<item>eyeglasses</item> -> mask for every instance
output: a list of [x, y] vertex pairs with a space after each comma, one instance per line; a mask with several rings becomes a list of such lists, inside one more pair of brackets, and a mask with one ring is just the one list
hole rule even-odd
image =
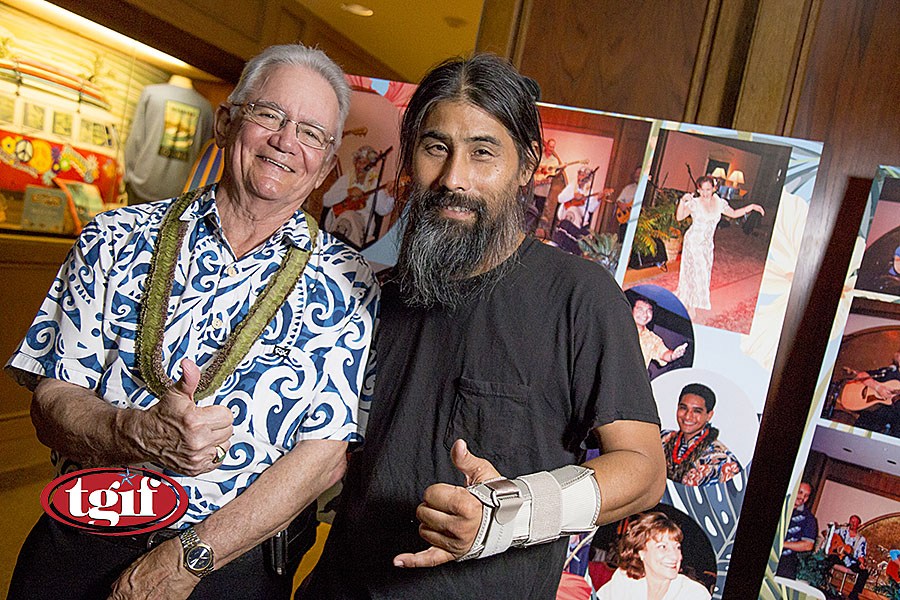
[[237, 105], [242, 107], [247, 118], [256, 124], [270, 131], [281, 131], [289, 122], [296, 125], [296, 136], [299, 142], [311, 148], [322, 150], [326, 149], [329, 144], [333, 144], [335, 140], [334, 136], [330, 135], [317, 125], [303, 121], [296, 121], [288, 118], [282, 110], [271, 106], [252, 102]]

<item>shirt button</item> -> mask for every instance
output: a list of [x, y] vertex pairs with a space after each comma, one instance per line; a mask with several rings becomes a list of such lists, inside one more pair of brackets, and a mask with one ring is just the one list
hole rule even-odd
[[218, 329], [222, 328], [224, 324], [221, 318], [217, 317], [213, 317], [212, 324], [213, 328]]
[[236, 276], [238, 272], [236, 267], [233, 265], [229, 265], [225, 270], [225, 274], [230, 277], [232, 277]]

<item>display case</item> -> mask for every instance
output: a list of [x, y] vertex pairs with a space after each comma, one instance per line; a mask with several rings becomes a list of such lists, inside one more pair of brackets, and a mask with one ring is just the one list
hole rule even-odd
[[[127, 203], [125, 146], [143, 91], [150, 85], [166, 83], [176, 76], [197, 83], [201, 91], [212, 92], [214, 102], [231, 87], [192, 66], [44, 2], [18, 2], [0, 4], [0, 189], [0, 232], [72, 237], [98, 212]], [[178, 123], [165, 123], [168, 129], [180, 131]]]

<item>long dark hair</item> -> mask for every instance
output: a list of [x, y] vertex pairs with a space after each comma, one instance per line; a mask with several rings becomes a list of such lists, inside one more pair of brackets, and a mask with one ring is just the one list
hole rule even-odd
[[[402, 120], [400, 136], [400, 170], [411, 175], [412, 157], [420, 128], [430, 110], [441, 101], [465, 101], [485, 111], [504, 125], [516, 145], [520, 166], [533, 170], [538, 164], [542, 151], [541, 121], [535, 102], [540, 98], [540, 88], [534, 80], [518, 73], [510, 63], [495, 55], [481, 53], [466, 59], [456, 57], [443, 62], [426, 75], [411, 98]], [[533, 192], [533, 178], [523, 192], [523, 201], [531, 199]]]
[[714, 178], [708, 175], [704, 175], [696, 179], [696, 188], [699, 190], [704, 183], [710, 183], [715, 189], [716, 183]]

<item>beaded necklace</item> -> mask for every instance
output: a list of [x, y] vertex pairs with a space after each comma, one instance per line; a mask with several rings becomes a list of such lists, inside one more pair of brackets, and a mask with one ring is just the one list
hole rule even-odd
[[[188, 223], [179, 219], [186, 209], [207, 188], [202, 188], [184, 194], [174, 201], [163, 219], [151, 262], [140, 312], [136, 340], [136, 351], [140, 373], [148, 388], [160, 399], [175, 382], [165, 372], [162, 365], [165, 322], [174, 281], [178, 255], [188, 228]], [[246, 355], [298, 282], [315, 247], [318, 229], [314, 219], [303, 212], [311, 240], [311, 250], [306, 252], [290, 245], [278, 269], [253, 304], [245, 318], [237, 325], [203, 371], [194, 396], [194, 401], [198, 402], [218, 389]]]
[[672, 451], [672, 460], [675, 465], [681, 464], [700, 444], [710, 433], [709, 427], [703, 433], [699, 435], [688, 445], [683, 454], [679, 458], [679, 449], [681, 445], [683, 437], [683, 432], [679, 431], [674, 443]]

